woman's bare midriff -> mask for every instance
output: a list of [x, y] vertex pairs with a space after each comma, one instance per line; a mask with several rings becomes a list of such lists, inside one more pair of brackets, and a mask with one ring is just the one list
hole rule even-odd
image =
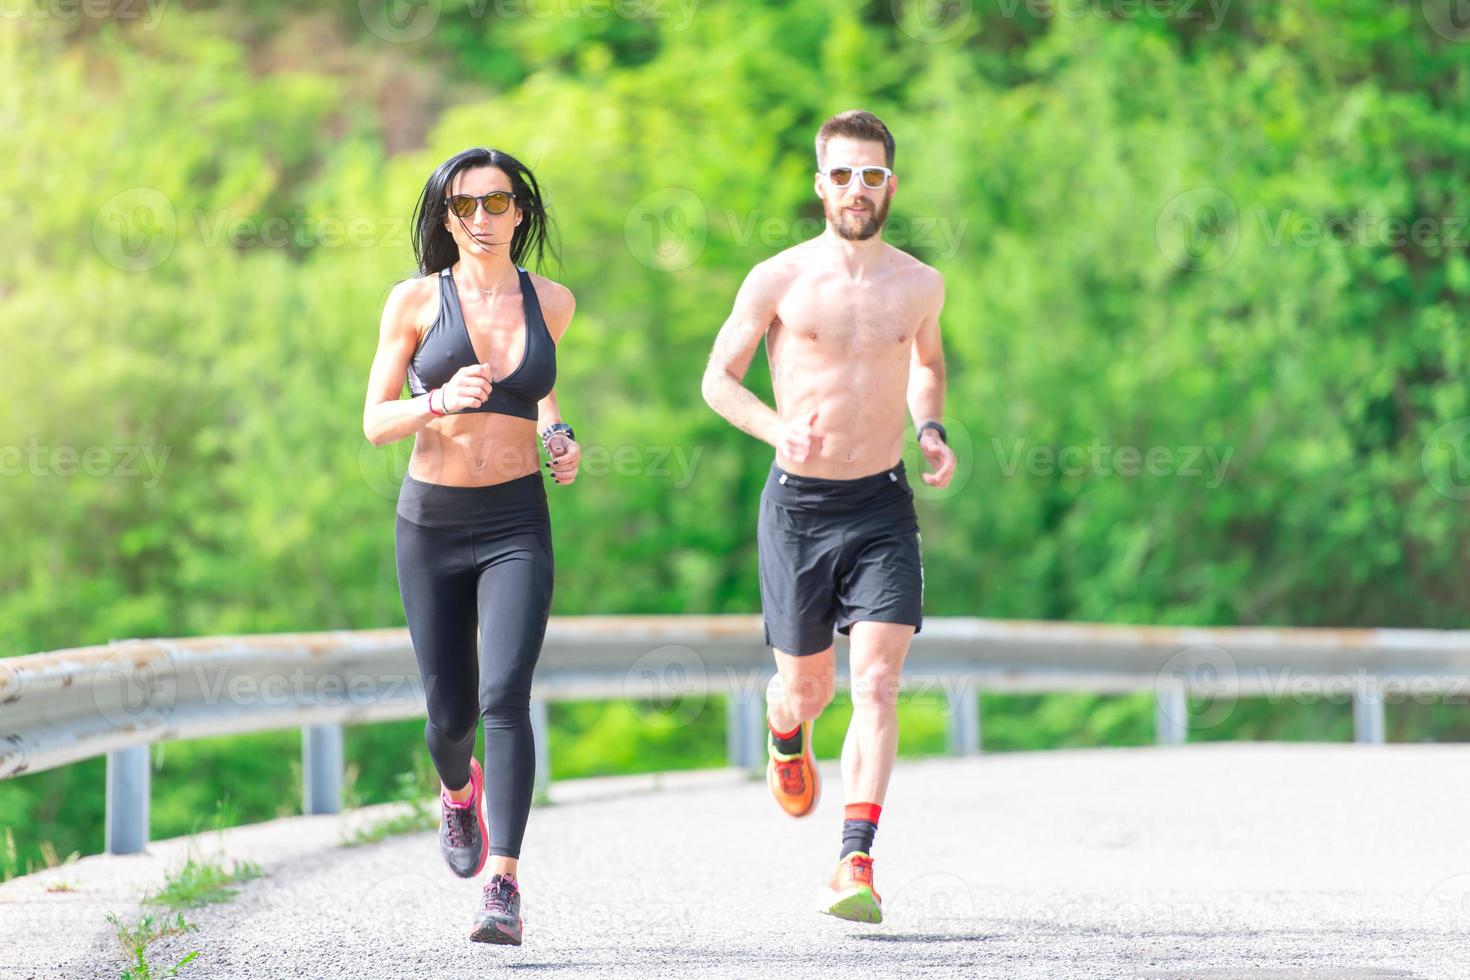
[[461, 413], [432, 420], [417, 434], [408, 467], [409, 475], [422, 482], [463, 487], [492, 485], [523, 477], [535, 472], [541, 464], [537, 438], [536, 421], [497, 413]]

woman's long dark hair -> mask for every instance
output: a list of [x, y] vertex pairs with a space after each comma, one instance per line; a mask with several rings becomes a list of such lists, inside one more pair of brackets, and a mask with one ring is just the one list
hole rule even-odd
[[515, 204], [525, 216], [514, 230], [510, 246], [510, 258], [515, 265], [525, 267], [524, 259], [532, 255], [539, 272], [547, 250], [560, 262], [558, 251], [552, 237], [553, 230], [537, 180], [529, 169], [517, 159], [499, 150], [476, 147], [460, 152], [439, 165], [428, 179], [414, 213], [412, 243], [421, 275], [435, 275], [458, 260], [459, 249], [445, 224], [448, 189], [456, 174], [463, 170], [485, 166], [498, 168], [508, 175], [515, 197]]

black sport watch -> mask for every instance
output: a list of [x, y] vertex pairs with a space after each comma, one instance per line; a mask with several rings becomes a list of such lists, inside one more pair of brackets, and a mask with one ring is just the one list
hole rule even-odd
[[542, 433], [541, 440], [544, 448], [549, 452], [548, 442], [553, 435], [560, 432], [564, 432], [569, 440], [575, 441], [575, 436], [573, 428], [568, 424], [564, 422], [557, 422], [548, 426], [546, 430]]
[[948, 445], [946, 428], [936, 420], [928, 420], [919, 425], [916, 431], [916, 438], [921, 440], [925, 429], [932, 429], [936, 431], [941, 441]]

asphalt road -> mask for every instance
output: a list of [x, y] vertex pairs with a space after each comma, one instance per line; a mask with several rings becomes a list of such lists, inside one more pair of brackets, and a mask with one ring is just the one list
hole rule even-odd
[[1468, 977], [1470, 968], [1470, 746], [1217, 744], [1161, 748], [1061, 751], [901, 763], [895, 774], [874, 851], [887, 920], [877, 927], [838, 922], [811, 911], [817, 889], [836, 862], [842, 797], [832, 768], [818, 813], [800, 822], [778, 813], [762, 783], [731, 772], [560, 783], [553, 787], [554, 804], [534, 811], [523, 854], [525, 946], [487, 947], [466, 940], [479, 884], [456, 879], [441, 865], [432, 833], [405, 835], [359, 849], [338, 847], [342, 817], [290, 818], [187, 841], [158, 842], [143, 857], [97, 857], [0, 885], [0, 977], [117, 977], [122, 961], [104, 913], [136, 913], [138, 896], [188, 852], [254, 860], [266, 871], [231, 903], [187, 913], [199, 931], [154, 944], [150, 959], [166, 966], [196, 948], [202, 953], [180, 976], [227, 978], [330, 977], [477, 977], [514, 969], [538, 976], [889, 976], [1238, 978]]

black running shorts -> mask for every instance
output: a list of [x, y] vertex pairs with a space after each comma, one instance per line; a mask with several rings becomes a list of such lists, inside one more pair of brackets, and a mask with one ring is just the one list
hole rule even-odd
[[762, 493], [758, 525], [759, 570], [766, 644], [786, 653], [804, 656], [820, 652], [832, 644], [833, 627], [846, 635], [854, 622], [866, 621], [913, 625], [917, 634], [922, 624], [923, 577], [920, 536], [911, 490], [901, 461], [891, 469], [857, 479], [833, 480], [796, 476], [773, 465]]

